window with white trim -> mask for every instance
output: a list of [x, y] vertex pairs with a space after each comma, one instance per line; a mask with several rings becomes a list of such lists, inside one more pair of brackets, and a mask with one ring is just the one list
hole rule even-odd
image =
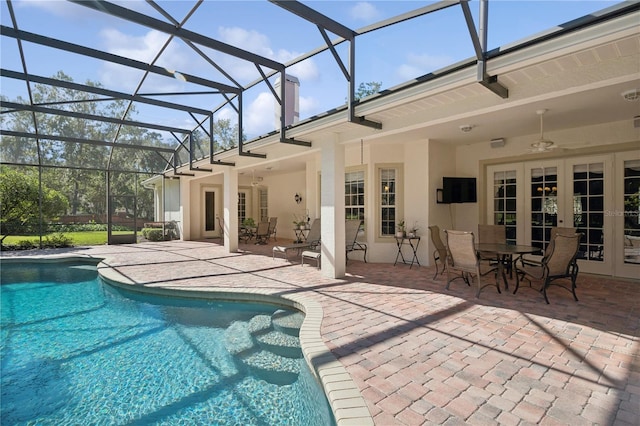
[[397, 218], [397, 169], [393, 168], [384, 168], [379, 169], [380, 191], [380, 235], [385, 236], [391, 236], [395, 234]]
[[359, 219], [364, 220], [365, 216], [365, 190], [364, 171], [354, 171], [345, 173], [345, 216], [347, 220], [352, 219]]

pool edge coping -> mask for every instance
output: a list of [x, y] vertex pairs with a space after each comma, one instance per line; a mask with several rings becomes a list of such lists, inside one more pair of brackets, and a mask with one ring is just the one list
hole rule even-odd
[[86, 261], [97, 265], [98, 275], [109, 284], [137, 292], [160, 295], [205, 298], [215, 295], [217, 299], [242, 301], [275, 303], [301, 310], [306, 315], [300, 330], [300, 344], [305, 360], [320, 383], [327, 398], [338, 426], [347, 426], [354, 425], [361, 426], [374, 425], [372, 416], [361, 392], [345, 368], [325, 344], [321, 335], [321, 325], [324, 313], [320, 303], [296, 294], [288, 295], [276, 295], [266, 290], [241, 288], [231, 290], [227, 288], [213, 287], [200, 287], [196, 289], [180, 288], [154, 283], [153, 287], [135, 281], [123, 275], [106, 263], [107, 258], [77, 255], [40, 255], [38, 256], [2, 257], [2, 262], [23, 262]]

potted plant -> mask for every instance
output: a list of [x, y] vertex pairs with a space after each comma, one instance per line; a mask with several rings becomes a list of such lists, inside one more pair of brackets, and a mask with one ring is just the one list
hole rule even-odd
[[417, 237], [417, 235], [419, 228], [416, 221], [413, 225], [409, 230], [408, 232], [408, 236], [409, 238], [413, 238]]
[[256, 226], [255, 222], [253, 218], [245, 218], [242, 223], [243, 226], [247, 228], [255, 228]]
[[396, 233], [396, 237], [399, 238], [403, 238], [405, 237], [406, 229], [405, 221], [403, 220], [402, 219], [396, 226], [397, 230]]

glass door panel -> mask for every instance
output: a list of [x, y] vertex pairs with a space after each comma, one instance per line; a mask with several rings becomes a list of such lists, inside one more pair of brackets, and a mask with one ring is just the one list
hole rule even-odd
[[571, 208], [573, 209], [573, 226], [583, 233], [578, 258], [596, 261], [604, 261], [604, 162], [577, 164], [573, 165], [573, 196]]
[[487, 179], [486, 196], [488, 201], [486, 208], [486, 224], [505, 225], [508, 244], [524, 244], [525, 240], [524, 223], [525, 200], [524, 193], [524, 163], [511, 164], [488, 166], [487, 171]]
[[624, 230], [624, 239], [623, 244], [625, 264], [640, 264], [640, 160], [629, 160], [624, 162], [624, 179], [623, 184], [624, 192], [623, 196], [624, 204], [623, 218]]
[[605, 254], [614, 253], [615, 260], [612, 269], [615, 276], [632, 278], [637, 279], [640, 275], [640, 150], [636, 150], [616, 153], [614, 158], [615, 188], [615, 195], [614, 200], [610, 206], [605, 204], [605, 222], [613, 221], [613, 235], [607, 231], [605, 241], [612, 242], [610, 251], [605, 250]]
[[536, 167], [530, 169], [530, 203], [531, 207], [530, 220], [530, 225], [531, 245], [538, 247], [544, 251], [550, 240], [550, 231], [552, 227], [557, 227], [559, 223], [558, 197], [559, 187], [557, 166], [552, 166], [548, 167]]
[[516, 244], [517, 236], [517, 182], [515, 169], [506, 171], [500, 171], [494, 172], [494, 180], [493, 197], [494, 201], [493, 218], [493, 224], [500, 225], [505, 225], [506, 231], [507, 242], [511, 244]]
[[578, 255], [579, 266], [581, 272], [612, 274], [614, 254], [613, 233], [614, 224], [612, 218], [606, 214], [610, 210], [614, 199], [613, 195], [615, 188], [614, 176], [611, 172], [613, 157], [604, 155], [585, 157], [566, 160], [564, 166], [567, 173], [567, 180], [566, 191], [569, 196], [565, 197], [563, 208], [567, 212], [565, 217], [569, 219], [569, 213], [573, 219], [567, 221], [582, 234]]

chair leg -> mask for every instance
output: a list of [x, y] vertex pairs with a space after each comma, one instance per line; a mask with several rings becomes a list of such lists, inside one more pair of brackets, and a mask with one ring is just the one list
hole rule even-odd
[[545, 300], [547, 304], [551, 304], [550, 303], [547, 296], [547, 292], [546, 292], [548, 285], [549, 287], [550, 280], [547, 278], [544, 283], [542, 289], [543, 295]]
[[435, 280], [438, 274], [438, 264], [437, 259], [438, 261], [439, 257], [436, 257], [435, 252], [433, 256], [434, 260], [434, 264], [436, 268], [436, 271], [434, 275], [433, 280]]

